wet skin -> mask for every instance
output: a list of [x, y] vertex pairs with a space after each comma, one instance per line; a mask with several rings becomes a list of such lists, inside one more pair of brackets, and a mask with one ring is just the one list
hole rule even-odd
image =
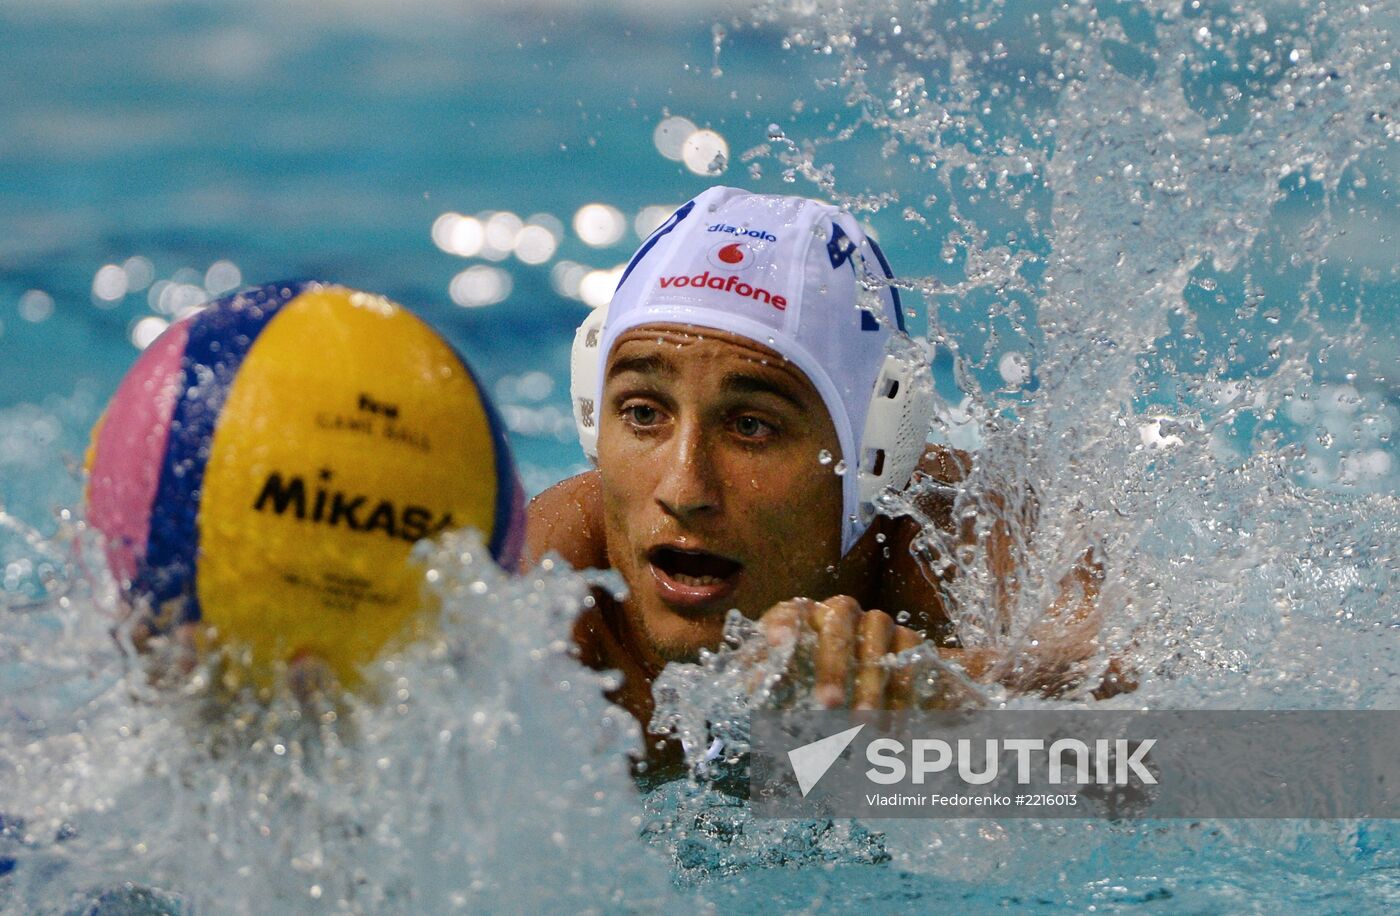
[[[600, 414], [598, 469], [562, 482], [531, 501], [524, 569], [552, 550], [576, 568], [617, 568], [630, 590], [621, 603], [600, 594], [597, 606], [582, 615], [574, 633], [586, 664], [622, 671], [625, 683], [613, 697], [646, 724], [652, 711], [650, 684], [667, 662], [693, 659], [702, 648], [717, 648], [730, 607], [762, 622], [771, 644], [793, 638], [804, 629], [816, 636], [814, 693], [827, 707], [896, 708], [909, 704], [909, 682], [881, 661], [932, 636], [944, 656], [956, 661], [974, 678], [989, 675], [1001, 659], [954, 646], [937, 582], [930, 581], [909, 548], [919, 528], [912, 520], [879, 518], [844, 558], [840, 552], [842, 499], [837, 436], [820, 396], [805, 375], [768, 347], [727, 332], [668, 324], [636, 329], [621, 335], [608, 358]], [[960, 539], [980, 547], [997, 577], [1011, 581], [1011, 559], [1004, 532], [996, 530], [981, 544], [969, 526]], [[968, 456], [931, 448], [920, 471], [951, 483], [962, 478]], [[943, 528], [952, 530], [951, 503], [933, 496], [919, 507]], [[1098, 584], [1091, 572], [1075, 593], [1090, 602]], [[1087, 655], [1086, 640], [1075, 638], [1069, 654]], [[891, 614], [908, 613], [909, 627], [897, 625]]]
[[609, 361], [600, 413], [599, 455], [605, 536], [610, 560], [629, 585], [628, 618], [639, 631], [642, 657], [652, 665], [693, 657], [703, 647], [718, 645], [727, 609], [736, 607], [752, 618], [792, 595], [825, 595], [840, 591], [843, 575], [840, 551], [841, 479], [832, 472], [833, 456], [840, 453], [837, 436], [819, 395], [804, 375], [767, 348], [724, 332], [695, 333], [659, 326], [621, 336]]

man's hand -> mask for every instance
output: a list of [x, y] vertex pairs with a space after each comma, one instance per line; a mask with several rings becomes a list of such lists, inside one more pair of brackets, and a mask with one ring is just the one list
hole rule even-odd
[[[1073, 570], [1060, 580], [1056, 599], [1040, 619], [1021, 640], [1004, 646], [969, 649], [940, 649], [944, 657], [960, 663], [970, 676], [979, 681], [1000, 683], [1017, 693], [1038, 693], [1047, 697], [1059, 696], [1081, 684], [1092, 673], [1088, 664], [1101, 650], [1099, 638], [1103, 620], [1099, 597], [1105, 570], [1089, 550], [1081, 557]], [[1121, 658], [1111, 658], [1099, 685], [1091, 693], [1098, 700], [1136, 689], [1137, 685]]]
[[[1086, 664], [1101, 650], [1099, 638], [1103, 620], [1099, 599], [1105, 571], [1091, 549], [1082, 554], [1076, 566], [1058, 582], [1058, 596], [1044, 615], [1028, 632], [1023, 643], [1005, 654], [1002, 660], [991, 666], [990, 676], [1014, 690], [1023, 693], [1037, 692], [1048, 697], [1057, 696], [1077, 686], [1090, 674]], [[1094, 695], [1100, 699], [1135, 688], [1135, 684], [1123, 675], [1122, 662], [1115, 658]]]
[[[897, 624], [887, 613], [879, 610], [863, 610], [852, 597], [836, 596], [821, 602], [798, 598], [775, 605], [759, 619], [770, 647], [777, 648], [797, 642], [800, 651], [807, 651], [813, 673], [813, 698], [827, 709], [848, 708], [860, 710], [899, 709], [964, 705], [973, 698], [971, 690], [918, 663], [895, 665], [895, 655], [925, 643], [918, 631]], [[933, 675], [940, 682], [932, 692], [917, 682], [920, 675]]]
[[[863, 610], [855, 599], [839, 595], [820, 602], [797, 598], [774, 605], [759, 621], [770, 649], [798, 643], [793, 668], [811, 670], [813, 698], [824, 707], [860, 709], [954, 708], [978, 704], [980, 697], [967, 684], [933, 659], [955, 662], [972, 681], [1002, 684], [1016, 692], [1056, 696], [1084, 681], [1086, 662], [1097, 653], [1101, 618], [1096, 601], [1102, 570], [1088, 558], [1061, 583], [1061, 597], [1018, 649], [1006, 647], [965, 648], [934, 647], [915, 630], [898, 624], [883, 610]], [[1113, 658], [1101, 684], [1092, 692], [1099, 700], [1137, 687], [1119, 660]], [[927, 645], [928, 658], [896, 664], [895, 656], [919, 645]]]

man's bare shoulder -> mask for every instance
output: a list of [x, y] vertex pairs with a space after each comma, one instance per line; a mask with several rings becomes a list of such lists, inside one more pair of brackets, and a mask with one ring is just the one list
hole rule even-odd
[[576, 569], [609, 567], [602, 518], [602, 500], [599, 471], [590, 470], [561, 481], [532, 499], [528, 505], [526, 545], [521, 564], [522, 569], [533, 568], [544, 554], [552, 551], [560, 555]]

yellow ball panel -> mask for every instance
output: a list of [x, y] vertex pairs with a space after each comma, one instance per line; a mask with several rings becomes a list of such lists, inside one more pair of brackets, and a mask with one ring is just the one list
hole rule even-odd
[[257, 667], [307, 654], [318, 656], [346, 683], [393, 638], [407, 633], [421, 606], [421, 570], [407, 560], [414, 541], [442, 530], [469, 525], [491, 537], [499, 482], [489, 421], [474, 382], [452, 349], [413, 315], [381, 297], [330, 286], [306, 292], [287, 304], [259, 335], [237, 373], [215, 429], [201, 497], [197, 586], [203, 619], [221, 642], [249, 647]]

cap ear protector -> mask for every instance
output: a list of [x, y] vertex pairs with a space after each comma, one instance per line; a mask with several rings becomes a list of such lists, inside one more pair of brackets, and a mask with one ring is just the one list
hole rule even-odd
[[[872, 393], [862, 436], [859, 441], [860, 457], [857, 467], [857, 490], [862, 522], [868, 524], [875, 514], [874, 501], [884, 488], [903, 489], [924, 454], [927, 431], [936, 411], [936, 397], [924, 363], [888, 353], [884, 359]], [[571, 353], [571, 401], [580, 443], [586, 455], [596, 464], [600, 407], [595, 402], [605, 364], [601, 348], [608, 306], [594, 308], [576, 331]]]
[[573, 413], [582, 449], [589, 459], [596, 463], [599, 419], [596, 398], [601, 388], [601, 379], [604, 368], [604, 360], [600, 351], [603, 328], [606, 320], [608, 307], [604, 305], [593, 309], [577, 329], [571, 351], [571, 400]]
[[900, 491], [908, 484], [925, 451], [928, 430], [936, 411], [936, 397], [926, 363], [888, 353], [884, 358], [869, 404], [864, 430], [859, 441], [860, 459], [858, 466], [857, 491], [862, 524], [869, 524], [876, 514], [874, 504], [876, 497], [887, 487]]

